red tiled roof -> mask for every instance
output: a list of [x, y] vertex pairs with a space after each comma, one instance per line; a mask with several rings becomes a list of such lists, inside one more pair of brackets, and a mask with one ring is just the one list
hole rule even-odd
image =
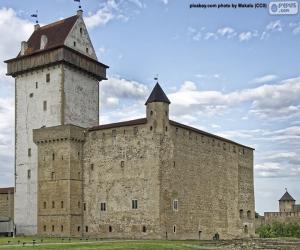
[[145, 118], [141, 118], [139, 119], [138, 119], [126, 121], [115, 123], [100, 125], [89, 128], [89, 131], [92, 131], [104, 129], [114, 128], [126, 126], [139, 125], [147, 123], [147, 119]]
[[8, 187], [6, 188], [0, 188], [0, 194], [2, 194], [13, 193], [14, 191], [14, 187]]
[[28, 47], [26, 51], [25, 50], [25, 55], [28, 55], [36, 52], [40, 50], [40, 46], [41, 38], [42, 35], [46, 35], [48, 41], [44, 49], [45, 50], [55, 47], [64, 45], [65, 40], [70, 31], [74, 25], [78, 18], [78, 16], [76, 15], [47, 25], [46, 25], [39, 28], [33, 32], [31, 36], [27, 42]]

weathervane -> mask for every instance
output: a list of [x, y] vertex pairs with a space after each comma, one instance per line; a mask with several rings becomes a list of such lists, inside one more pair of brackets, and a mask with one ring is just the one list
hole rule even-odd
[[74, 0], [74, 2], [78, 2], [79, 6], [78, 7], [80, 11], [82, 8], [80, 0]]
[[36, 10], [36, 14], [31, 14], [31, 17], [37, 18], [36, 19], [35, 21], [37, 25], [39, 23], [38, 18], [38, 10]]

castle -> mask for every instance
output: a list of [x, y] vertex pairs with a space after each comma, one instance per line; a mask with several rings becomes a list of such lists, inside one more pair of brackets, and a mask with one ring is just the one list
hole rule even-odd
[[106, 66], [98, 61], [80, 11], [76, 15], [42, 27], [36, 25], [35, 30], [27, 42], [22, 42], [21, 51], [17, 57], [7, 61], [9, 75], [15, 77], [16, 97], [15, 207], [14, 214], [17, 234], [71, 237], [178, 239], [200, 239], [249, 237], [254, 235], [253, 149], [227, 139], [182, 124], [169, 119], [169, 109], [170, 101], [157, 82], [146, 103], [146, 118], [103, 125], [99, 125], [99, 81], [106, 79]]
[[295, 202], [296, 202], [294, 198], [289, 194], [287, 190], [286, 191], [283, 196], [279, 199], [279, 212], [265, 212], [264, 215], [259, 218], [258, 222], [256, 222], [257, 226], [259, 226], [263, 224], [272, 224], [273, 222], [288, 223], [300, 223], [300, 204], [296, 204]]

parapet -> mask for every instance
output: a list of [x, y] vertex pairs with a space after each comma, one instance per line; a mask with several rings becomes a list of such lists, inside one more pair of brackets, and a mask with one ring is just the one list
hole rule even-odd
[[63, 141], [68, 140], [78, 142], [84, 142], [85, 138], [85, 128], [84, 128], [70, 124], [68, 125], [63, 125], [50, 127], [46, 127], [38, 129], [34, 129], [33, 132], [33, 140], [36, 144], [45, 143], [49, 143]]

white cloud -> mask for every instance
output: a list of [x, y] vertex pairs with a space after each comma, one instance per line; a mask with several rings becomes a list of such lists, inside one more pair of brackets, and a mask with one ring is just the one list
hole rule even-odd
[[211, 38], [216, 39], [214, 40], [218, 39], [218, 37], [215, 33], [211, 32], [207, 32], [204, 37], [205, 40], [207, 40]]
[[[89, 15], [85, 17], [84, 18], [86, 24], [88, 28], [93, 28], [101, 26], [105, 26], [108, 23], [113, 20], [117, 20], [128, 21], [129, 17], [129, 13], [130, 7], [135, 6], [131, 9], [137, 8], [136, 7], [140, 9], [145, 7], [145, 5], [142, 1], [138, 0], [119, 1], [113, 0], [109, 0], [101, 4], [101, 7], [94, 13], [89, 13]], [[135, 12], [138, 13], [138, 11]]]
[[273, 21], [269, 23], [266, 27], [266, 30], [269, 31], [277, 31], [281, 32], [282, 31], [284, 26], [281, 22], [281, 20], [276, 20], [278, 21]]
[[194, 82], [190, 81], [185, 81], [182, 86], [181, 85], [180, 91], [195, 91], [197, 88], [196, 84]]
[[248, 31], [249, 32], [243, 32], [239, 34], [239, 40], [242, 41], [247, 41], [251, 39], [252, 37], [252, 32]]
[[88, 28], [93, 28], [98, 26], [102, 26], [106, 25], [109, 21], [113, 20], [116, 16], [110, 9], [106, 8], [101, 8], [103, 9], [99, 9], [95, 14], [88, 16], [84, 18], [86, 24]]
[[256, 78], [251, 81], [251, 83], [264, 83], [272, 81], [278, 78], [276, 77], [278, 76], [271, 74], [267, 74], [269, 75], [266, 75]]
[[253, 114], [260, 118], [272, 117], [278, 119], [283, 119], [288, 118], [292, 115], [300, 115], [300, 98], [299, 100], [300, 92], [300, 77], [297, 78], [289, 79], [273, 85], [264, 85], [254, 88], [240, 90], [227, 93], [223, 93], [219, 91], [198, 91], [197, 89], [193, 89], [193, 91], [185, 91], [185, 82], [180, 90], [169, 95], [170, 98], [173, 104], [176, 108], [175, 110], [178, 114], [182, 112], [184, 113], [188, 106], [191, 110], [204, 111], [204, 110], [212, 112], [217, 111], [219, 112], [230, 106], [232, 107], [242, 103], [249, 103], [250, 107], [249, 114]]
[[100, 98], [101, 104], [110, 107], [114, 107], [124, 100], [129, 100], [133, 101], [140, 100], [145, 100], [146, 97], [149, 91], [146, 85], [135, 81], [125, 79], [117, 76], [112, 76], [114, 77], [109, 77], [107, 81], [103, 81], [100, 85], [100, 93], [101, 97]]
[[236, 37], [236, 33], [234, 29], [230, 27], [221, 27], [223, 28], [219, 28], [217, 31], [217, 35], [218, 34], [223, 37], [230, 38], [234, 37], [235, 35]]

